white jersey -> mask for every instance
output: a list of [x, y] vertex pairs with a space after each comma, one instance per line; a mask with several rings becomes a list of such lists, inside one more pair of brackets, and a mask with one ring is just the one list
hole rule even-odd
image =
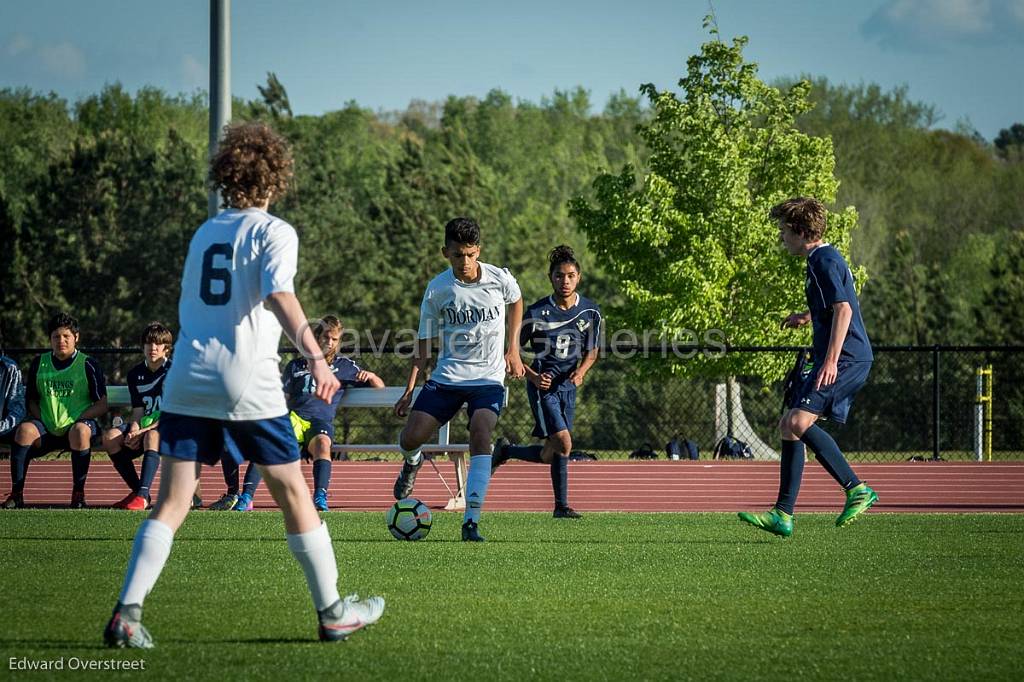
[[428, 284], [422, 300], [419, 327], [419, 339], [440, 337], [441, 350], [430, 379], [442, 384], [457, 385], [503, 384], [505, 376], [505, 360], [506, 305], [520, 300], [521, 294], [517, 281], [508, 270], [480, 262], [481, 275], [477, 282], [470, 284], [459, 281], [450, 268], [436, 277]]
[[293, 226], [259, 209], [228, 209], [200, 226], [191, 239], [183, 274], [179, 313], [180, 332], [174, 348], [173, 363], [165, 381], [162, 410], [171, 413], [235, 421], [271, 418], [288, 414], [280, 377], [278, 349], [282, 329], [276, 317], [262, 302], [274, 292], [294, 292], [293, 280], [297, 269], [298, 238]]

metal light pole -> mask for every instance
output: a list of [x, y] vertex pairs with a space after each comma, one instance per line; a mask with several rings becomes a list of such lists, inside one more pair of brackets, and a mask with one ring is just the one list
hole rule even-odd
[[[231, 119], [230, 54], [230, 0], [210, 0], [210, 71], [209, 94], [209, 155], [211, 159], [215, 155], [223, 129]], [[208, 214], [210, 218], [218, 214], [221, 201], [218, 193], [210, 190], [208, 204]]]

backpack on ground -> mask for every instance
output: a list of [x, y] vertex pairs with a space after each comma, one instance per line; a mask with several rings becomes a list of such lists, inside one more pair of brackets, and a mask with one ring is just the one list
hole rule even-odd
[[751, 447], [746, 443], [738, 439], [729, 436], [725, 436], [719, 440], [714, 449], [713, 459], [717, 460], [722, 459], [753, 459], [753, 455]]
[[629, 459], [644, 460], [649, 460], [657, 459], [658, 456], [649, 443], [644, 443], [641, 447], [635, 450], [629, 455]]

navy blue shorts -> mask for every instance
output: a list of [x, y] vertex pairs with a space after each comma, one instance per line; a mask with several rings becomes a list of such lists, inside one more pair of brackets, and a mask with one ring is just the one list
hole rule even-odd
[[[25, 422], [33, 424], [41, 435], [39, 448], [34, 449], [34, 456], [41, 456], [47, 453], [55, 451], [70, 450], [69, 434], [70, 428], [62, 435], [55, 435], [49, 432], [42, 421], [30, 418]], [[90, 430], [90, 445], [96, 447], [101, 444], [99, 424], [95, 419], [84, 419], [74, 422], [85, 424]]]
[[574, 422], [576, 395], [575, 385], [571, 385], [571, 390], [562, 390], [543, 392], [536, 388], [533, 384], [528, 382], [527, 387], [529, 402], [534, 419], [534, 428], [531, 435], [538, 438], [545, 438], [563, 430], [571, 432]]
[[240, 465], [244, 459], [263, 465], [286, 464], [300, 459], [299, 449], [289, 417], [285, 415], [274, 418], [256, 420], [232, 421], [174, 414], [166, 412], [161, 413], [160, 429], [160, 455], [212, 465], [220, 461], [222, 454], [229, 457]]
[[505, 389], [503, 385], [494, 384], [467, 386], [457, 386], [438, 383], [430, 379], [423, 387], [414, 402], [412, 409], [428, 413], [442, 424], [449, 422], [466, 403], [470, 420], [477, 409], [488, 409], [500, 416], [505, 397]]
[[815, 390], [815, 384], [817, 376], [817, 366], [801, 374], [801, 384], [788, 407], [799, 409], [839, 423], [845, 423], [855, 395], [866, 382], [873, 362], [839, 361], [836, 381], [831, 385]]

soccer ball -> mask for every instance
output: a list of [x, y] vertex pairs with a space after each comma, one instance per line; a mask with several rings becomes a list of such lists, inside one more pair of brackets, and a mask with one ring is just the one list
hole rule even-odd
[[432, 524], [432, 515], [430, 509], [418, 499], [409, 497], [399, 500], [387, 511], [386, 517], [388, 529], [395, 538], [399, 540], [415, 541], [424, 538], [428, 533]]

